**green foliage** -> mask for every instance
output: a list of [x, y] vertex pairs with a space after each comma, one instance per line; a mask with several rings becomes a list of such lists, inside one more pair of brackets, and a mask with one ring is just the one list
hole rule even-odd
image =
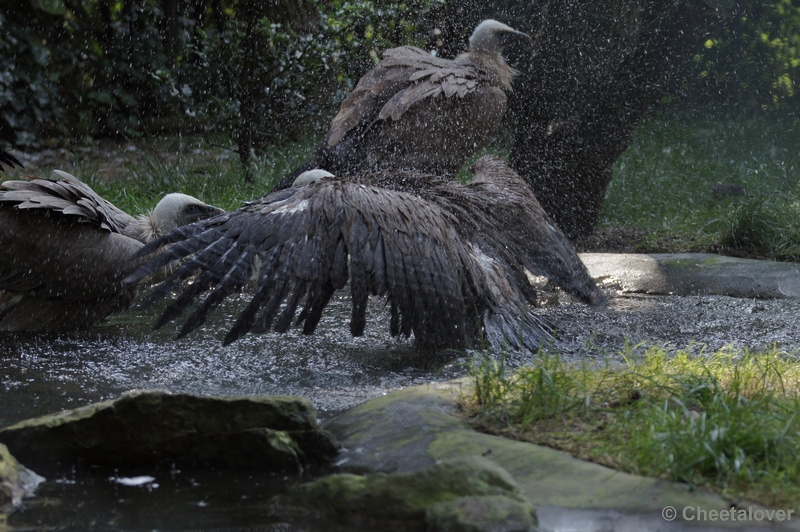
[[[84, 136], [121, 135], [131, 137], [178, 130], [236, 135], [243, 119], [252, 120], [257, 136], [253, 145], [259, 150], [282, 139], [301, 137], [300, 128], [309, 118], [327, 121], [331, 109], [385, 48], [413, 39], [421, 13], [441, 0], [392, 1], [338, 1], [305, 0], [278, 6], [237, 0], [119, 0], [111, 3], [98, 0], [39, 0], [17, 2], [0, 14], [0, 138], [20, 147], [39, 146], [49, 137], [79, 139]], [[249, 117], [242, 118], [242, 104], [247, 99]]]
[[574, 454], [631, 472], [714, 487], [733, 496], [743, 496], [767, 504], [787, 504], [800, 496], [800, 422], [796, 414], [800, 405], [800, 363], [795, 356], [772, 348], [759, 352], [724, 350], [709, 354], [693, 345], [672, 355], [661, 347], [628, 346], [620, 354], [622, 365], [609, 358], [594, 366], [569, 364], [553, 354], [538, 358], [534, 364], [509, 373], [501, 373], [485, 361], [473, 367], [474, 395], [468, 398], [476, 424], [486, 429], [566, 450]]
[[721, 35], [712, 36], [698, 53], [683, 86], [683, 92], [695, 108], [723, 107], [755, 110], [780, 109], [797, 112], [799, 108], [796, 87], [800, 79], [800, 4], [792, 0], [778, 0], [763, 2], [751, 0], [737, 4], [736, 13], [731, 23]]

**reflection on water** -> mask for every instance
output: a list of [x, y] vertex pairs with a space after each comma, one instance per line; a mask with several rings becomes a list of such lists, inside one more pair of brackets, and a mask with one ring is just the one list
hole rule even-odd
[[61, 478], [45, 483], [39, 490], [35, 499], [26, 501], [25, 506], [10, 516], [8, 524], [15, 530], [31, 529], [112, 530], [249, 530], [277, 525], [281, 521], [270, 512], [269, 501], [271, 497], [285, 490], [292, 480], [265, 474], [252, 474], [236, 471], [217, 472], [204, 470], [188, 472], [177, 470], [151, 471], [156, 480], [144, 486], [126, 486], [114, 481], [115, 472], [99, 471], [81, 475], [78, 479]]

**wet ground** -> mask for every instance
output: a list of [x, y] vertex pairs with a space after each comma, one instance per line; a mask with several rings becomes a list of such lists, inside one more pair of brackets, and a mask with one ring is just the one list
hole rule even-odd
[[[0, 427], [27, 418], [118, 396], [121, 392], [136, 388], [159, 388], [179, 392], [219, 395], [300, 394], [312, 400], [324, 421], [332, 414], [398, 388], [455, 378], [465, 373], [471, 355], [456, 352], [420, 353], [410, 341], [389, 338], [387, 320], [380, 303], [372, 304], [366, 337], [354, 339], [348, 334], [349, 299], [343, 294], [329, 309], [315, 336], [306, 337], [300, 334], [251, 336], [224, 348], [220, 341], [232, 318], [219, 318], [185, 340], [172, 340], [178, 326], [170, 325], [155, 333], [150, 329], [158, 309], [143, 310], [138, 307], [89, 332], [66, 335], [3, 335], [0, 350]], [[608, 309], [597, 310], [567, 301], [566, 295], [550, 294], [550, 303], [537, 310], [561, 332], [554, 349], [575, 360], [618, 353], [625, 344], [654, 343], [675, 349], [689, 346], [757, 348], [774, 344], [794, 354], [800, 341], [800, 299], [760, 300], [713, 296], [656, 296], [612, 294]], [[20, 527], [96, 525], [97, 529], [158, 529], [195, 528], [200, 524], [239, 529], [271, 522], [262, 509], [267, 494], [283, 485], [282, 479], [255, 478], [244, 473], [184, 473], [172, 471], [137, 471], [125, 475], [153, 475], [154, 482], [129, 488], [110, 479], [116, 472], [99, 472], [95, 477], [51, 479], [40, 489], [40, 496], [12, 516], [9, 524]], [[230, 302], [220, 315], [232, 316], [245, 299]], [[510, 366], [523, 361], [525, 357], [511, 357]]]
[[[0, 426], [43, 414], [108, 399], [133, 388], [158, 388], [178, 392], [219, 395], [299, 394], [311, 399], [323, 417], [399, 388], [462, 376], [471, 357], [459, 352], [422, 353], [414, 348], [413, 341], [391, 338], [382, 305], [373, 301], [366, 336], [354, 339], [348, 334], [349, 300], [344, 294], [328, 308], [316, 335], [305, 336], [294, 330], [285, 335], [249, 336], [227, 347], [219, 341], [232, 321], [230, 317], [246, 298], [230, 302], [217, 319], [186, 339], [173, 340], [178, 325], [170, 325], [159, 331], [150, 330], [158, 310], [135, 308], [88, 332], [63, 335], [4, 335], [0, 347]], [[633, 345], [643, 342], [683, 349], [690, 344], [716, 350], [728, 344], [740, 348], [759, 348], [774, 344], [793, 352], [800, 342], [800, 299], [769, 300], [745, 299], [722, 296], [656, 296], [615, 294], [607, 309], [599, 310], [567, 301], [551, 302], [536, 310], [556, 327], [560, 339], [551, 347], [572, 359], [614, 354], [624, 348], [626, 340]], [[511, 365], [525, 358], [512, 356]]]

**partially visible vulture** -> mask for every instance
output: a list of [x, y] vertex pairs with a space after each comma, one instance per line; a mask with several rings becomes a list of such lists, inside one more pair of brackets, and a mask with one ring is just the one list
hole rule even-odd
[[477, 26], [469, 40], [469, 51], [452, 60], [436, 57], [418, 47], [404, 46], [387, 50], [381, 63], [363, 76], [351, 94], [345, 99], [324, 140], [311, 160], [278, 184], [276, 189], [288, 188], [299, 174], [309, 169], [322, 168], [337, 175], [350, 175], [356, 172], [389, 169], [403, 169], [438, 175], [455, 174], [468, 158], [488, 142], [503, 118], [506, 108], [506, 90], [510, 89], [515, 71], [504, 61], [502, 49], [511, 40], [520, 39], [531, 41], [529, 36], [495, 20], [485, 20]]
[[133, 283], [177, 259], [186, 259], [154, 292], [151, 301], [171, 293], [182, 280], [197, 276], [167, 308], [158, 322], [157, 328], [183, 314], [207, 291], [207, 297], [194, 308], [178, 336], [184, 336], [202, 324], [209, 313], [227, 297], [256, 277], [255, 293], [223, 341], [229, 344], [249, 332], [286, 331], [295, 319], [306, 334], [313, 333], [334, 291], [349, 284], [352, 301], [351, 333], [356, 336], [363, 334], [368, 295], [385, 297], [391, 314], [390, 334], [414, 335], [419, 345], [427, 348], [510, 345], [534, 350], [552, 334], [548, 325], [528, 309], [537, 299], [527, 275], [546, 275], [570, 294], [591, 305], [603, 304], [605, 300], [567, 239], [549, 220], [524, 181], [497, 157], [485, 156], [474, 165], [475, 179], [467, 185], [413, 172], [387, 171], [354, 178], [337, 178], [316, 170], [300, 176], [295, 187], [274, 192], [237, 210], [179, 229], [145, 246], [138, 255], [151, 253], [168, 244], [173, 245], [126, 280]]
[[0, 173], [5, 171], [3, 164], [11, 168], [24, 166], [19, 160], [9, 153], [3, 150], [0, 150]]
[[75, 329], [90, 326], [111, 314], [127, 308], [134, 297], [135, 286], [121, 284], [122, 279], [135, 270], [137, 264], [131, 258], [144, 244], [180, 226], [224, 212], [185, 194], [170, 194], [164, 197], [150, 214], [137, 217], [129, 215], [98, 195], [87, 185], [68, 173], [55, 171], [63, 180], [34, 179], [29, 181], [6, 181], [0, 187], [0, 329], [6, 331], [45, 331]]

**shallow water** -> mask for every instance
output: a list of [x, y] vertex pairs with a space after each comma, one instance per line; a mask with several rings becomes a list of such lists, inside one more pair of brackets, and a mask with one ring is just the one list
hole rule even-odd
[[[3, 340], [0, 355], [3, 371], [0, 387], [0, 427], [27, 418], [118, 396], [121, 392], [135, 388], [166, 389], [171, 391], [212, 395], [252, 395], [297, 394], [310, 398], [322, 415], [346, 408], [395, 389], [453, 377], [463, 370], [458, 363], [460, 353], [424, 354], [414, 349], [412, 340], [390, 338], [388, 327], [382, 326], [382, 307], [375, 303], [365, 337], [352, 338], [348, 331], [349, 299], [343, 296], [331, 305], [316, 334], [307, 337], [294, 330], [286, 334], [250, 335], [229, 346], [221, 346], [221, 339], [233, 319], [218, 317], [188, 338], [173, 340], [179, 328], [172, 324], [158, 331], [151, 331], [158, 309], [146, 311], [136, 308], [88, 332], [57, 335], [7, 335]], [[232, 316], [244, 300], [233, 300], [218, 315]]]
[[[311, 400], [324, 420], [336, 412], [399, 388], [464, 376], [470, 358], [462, 352], [424, 353], [417, 351], [410, 340], [392, 339], [388, 332], [388, 320], [381, 303], [372, 302], [366, 336], [354, 339], [349, 336], [349, 300], [344, 294], [332, 303], [315, 335], [307, 337], [297, 332], [251, 336], [223, 348], [220, 340], [245, 298], [230, 300], [214, 320], [188, 338], [174, 341], [178, 326], [172, 324], [159, 331], [150, 330], [159, 309], [136, 308], [89, 332], [62, 335], [4, 335], [0, 347], [0, 427], [28, 418], [115, 397], [133, 388], [158, 388], [178, 392], [217, 395], [301, 394]], [[50, 480], [39, 489], [39, 495], [10, 517], [9, 523], [19, 530], [44, 526], [120, 530], [209, 528], [244, 529], [277, 525], [265, 507], [269, 496], [286, 488], [285, 479], [243, 472], [99, 471]], [[756, 348], [775, 344], [794, 353], [800, 342], [800, 300], [747, 300], [720, 296], [676, 297], [615, 294], [606, 310], [597, 310], [569, 302], [567, 297], [536, 310], [558, 328], [560, 340], [552, 347], [572, 360], [617, 353], [625, 344], [654, 343], [676, 349], [692, 345], [717, 349], [727, 345]], [[108, 478], [123, 475], [153, 475], [154, 482], [134, 487], [123, 486]], [[509, 365], [514, 366], [527, 357], [512, 357]]]

